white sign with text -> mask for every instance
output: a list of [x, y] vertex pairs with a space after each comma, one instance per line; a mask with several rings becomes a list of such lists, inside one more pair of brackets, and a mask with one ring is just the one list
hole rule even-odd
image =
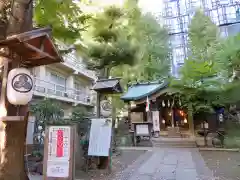
[[90, 134], [89, 143], [88, 155], [91, 156], [105, 156], [105, 157], [109, 156], [109, 151], [111, 142], [112, 128], [112, 120], [108, 118], [109, 119], [92, 119], [91, 122]]
[[148, 124], [137, 124], [136, 127], [136, 135], [144, 135], [148, 136], [149, 135], [149, 131]]
[[54, 177], [65, 178], [69, 177], [69, 161], [48, 161], [47, 164], [47, 176], [50, 177]]
[[153, 131], [155, 132], [159, 132], [160, 131], [159, 116], [159, 111], [152, 111], [152, 115], [153, 127]]

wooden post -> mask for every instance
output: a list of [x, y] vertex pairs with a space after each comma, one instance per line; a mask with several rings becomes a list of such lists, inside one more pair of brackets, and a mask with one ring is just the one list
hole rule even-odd
[[190, 101], [188, 104], [188, 117], [189, 129], [192, 136], [196, 135], [195, 134], [194, 129], [193, 114], [193, 109], [192, 104]]
[[174, 121], [174, 112], [172, 107], [171, 109], [171, 120], [172, 128], [176, 127], [175, 126]]

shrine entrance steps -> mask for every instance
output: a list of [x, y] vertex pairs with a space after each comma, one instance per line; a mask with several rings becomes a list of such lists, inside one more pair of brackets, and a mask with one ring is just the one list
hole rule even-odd
[[155, 147], [163, 147], [167, 148], [165, 147], [174, 148], [194, 148], [198, 147], [196, 145], [195, 138], [187, 138], [171, 137], [172, 138], [166, 137], [160, 137], [158, 138], [152, 138], [151, 140], [154, 148]]

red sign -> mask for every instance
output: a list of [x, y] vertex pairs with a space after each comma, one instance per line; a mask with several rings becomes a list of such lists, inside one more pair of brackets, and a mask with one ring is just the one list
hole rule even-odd
[[58, 157], [63, 157], [63, 130], [57, 130], [57, 147], [56, 152], [57, 150], [56, 155]]

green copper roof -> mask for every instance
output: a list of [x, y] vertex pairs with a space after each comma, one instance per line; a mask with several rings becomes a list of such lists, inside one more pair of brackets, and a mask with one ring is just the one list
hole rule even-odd
[[164, 82], [162, 83], [157, 82], [153, 83], [141, 83], [130, 86], [127, 92], [121, 97], [122, 100], [129, 101], [134, 101], [139, 100], [143, 98], [151, 95], [163, 89], [168, 86], [168, 83]]

